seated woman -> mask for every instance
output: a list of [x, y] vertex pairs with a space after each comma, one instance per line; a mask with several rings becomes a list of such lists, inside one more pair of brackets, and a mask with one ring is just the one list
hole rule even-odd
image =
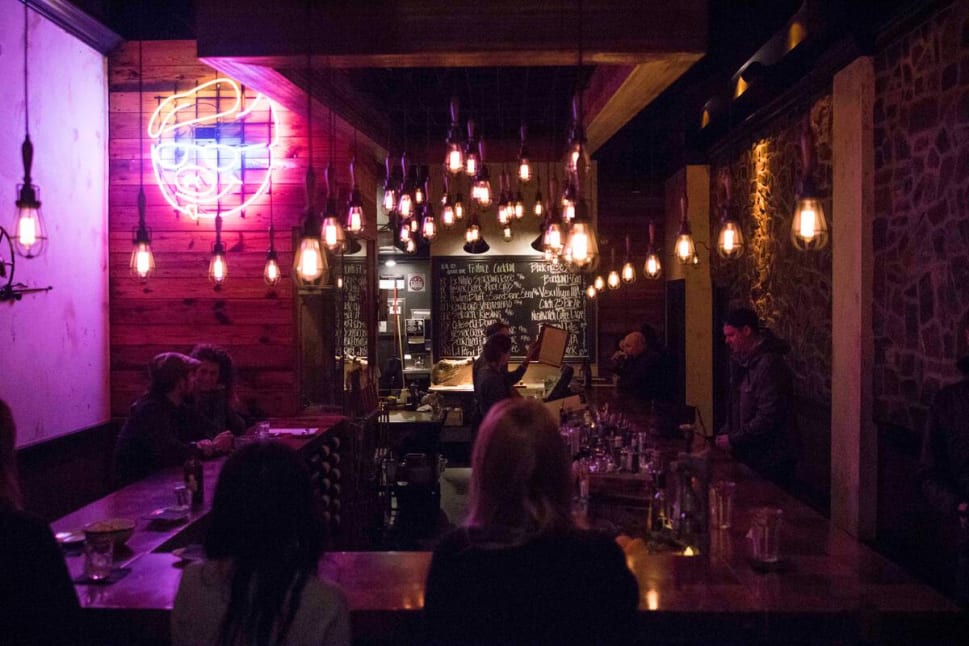
[[219, 432], [229, 429], [235, 436], [244, 433], [249, 424], [236, 410], [238, 404], [234, 386], [235, 377], [231, 358], [227, 351], [218, 346], [206, 344], [197, 344], [190, 355], [201, 363], [195, 371], [195, 387], [189, 398], [190, 402], [213, 426]]
[[216, 487], [211, 514], [211, 525], [204, 544], [207, 560], [189, 565], [183, 572], [171, 615], [172, 643], [176, 645], [199, 644], [313, 644], [340, 645], [350, 644], [349, 613], [341, 589], [316, 577], [317, 563], [322, 551], [322, 528], [316, 516], [310, 477], [298, 454], [277, 443], [259, 443], [244, 446], [226, 461]]
[[615, 643], [627, 639], [638, 604], [638, 587], [620, 548], [610, 537], [576, 527], [571, 516], [571, 469], [556, 424], [544, 405], [533, 400], [510, 399], [495, 404], [482, 423], [473, 449], [469, 515], [464, 527], [444, 537], [434, 553], [427, 578], [425, 597], [425, 614], [429, 639], [438, 643]]
[[17, 475], [15, 447], [16, 430], [11, 412], [6, 403], [0, 400], [0, 574], [0, 642], [7, 644], [76, 644], [85, 642], [80, 633], [80, 607], [62, 552], [46, 522], [22, 511], [20, 489]]

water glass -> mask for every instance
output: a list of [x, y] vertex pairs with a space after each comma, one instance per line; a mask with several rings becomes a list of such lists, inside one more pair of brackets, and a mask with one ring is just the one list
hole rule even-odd
[[84, 566], [84, 573], [91, 581], [99, 581], [108, 578], [111, 574], [113, 566], [113, 541], [106, 537], [88, 537], [85, 542], [84, 553], [85, 557]]
[[777, 563], [780, 559], [779, 549], [780, 545], [780, 530], [783, 513], [782, 509], [770, 507], [756, 509], [748, 537], [751, 541], [752, 557], [755, 561], [766, 564]]
[[187, 511], [190, 507], [190, 493], [185, 484], [178, 484], [174, 486], [175, 504], [172, 509], [176, 511]]
[[712, 523], [714, 528], [725, 529], [730, 527], [731, 523], [733, 500], [736, 483], [729, 480], [719, 480], [712, 485], [710, 489], [710, 505], [713, 518]]

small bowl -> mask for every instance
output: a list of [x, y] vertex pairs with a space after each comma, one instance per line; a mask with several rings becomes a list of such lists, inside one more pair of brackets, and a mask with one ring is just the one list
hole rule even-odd
[[115, 546], [122, 545], [133, 535], [135, 527], [135, 521], [129, 519], [119, 518], [96, 521], [88, 524], [84, 526], [84, 533], [87, 538], [106, 538], [111, 540]]

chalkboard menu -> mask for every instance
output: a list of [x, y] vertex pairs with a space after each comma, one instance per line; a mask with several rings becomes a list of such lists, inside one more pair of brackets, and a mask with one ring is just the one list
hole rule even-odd
[[569, 330], [570, 336], [566, 351], [567, 360], [591, 356], [591, 338], [593, 333], [589, 321], [583, 276], [569, 272], [560, 266], [553, 266], [540, 258], [530, 259], [518, 256], [475, 258], [450, 256], [432, 258], [433, 318], [436, 358], [478, 356], [483, 345], [485, 328], [498, 318], [512, 324], [513, 356], [524, 356], [530, 342], [537, 338], [540, 325], [545, 323]]
[[362, 261], [343, 260], [343, 314], [344, 352], [356, 356], [367, 357], [368, 344], [366, 320], [361, 305], [366, 302], [367, 284], [366, 264]]

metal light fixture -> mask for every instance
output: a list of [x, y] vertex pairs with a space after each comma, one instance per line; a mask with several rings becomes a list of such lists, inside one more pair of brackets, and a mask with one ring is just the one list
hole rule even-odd
[[821, 195], [813, 176], [815, 163], [814, 144], [809, 113], [805, 118], [800, 140], [802, 160], [802, 172], [794, 212], [791, 233], [792, 242], [797, 249], [804, 251], [822, 249], [828, 242], [828, 228], [822, 204]]
[[365, 214], [364, 216], [362, 197], [355, 176], [355, 171], [356, 157], [354, 156], [349, 164], [352, 188], [348, 202], [348, 209], [346, 226], [346, 230], [353, 235], [361, 234], [366, 229]]
[[625, 237], [625, 259], [620, 272], [622, 282], [626, 284], [630, 284], [635, 282], [637, 277], [636, 269], [631, 261], [630, 246], [630, 237], [627, 233]]
[[221, 208], [219, 206], [215, 221], [216, 238], [214, 243], [208, 271], [208, 278], [214, 283], [216, 290], [220, 290], [222, 285], [227, 277], [228, 270], [226, 258], [226, 250], [221, 238], [222, 224]]
[[465, 233], [465, 238], [466, 242], [463, 248], [465, 252], [473, 254], [480, 254], [488, 251], [490, 247], [482, 235], [477, 212], [472, 210]]
[[662, 273], [662, 265], [660, 257], [654, 245], [655, 233], [655, 226], [654, 222], [650, 221], [648, 228], [649, 235], [647, 253], [643, 268], [644, 275], [649, 279], [654, 280], [659, 279]]
[[465, 157], [463, 147], [460, 138], [460, 131], [458, 122], [459, 118], [459, 101], [457, 97], [452, 97], [450, 103], [450, 113], [451, 121], [446, 142], [447, 146], [445, 161], [445, 167], [448, 173], [452, 175], [457, 175], [465, 169]]
[[[275, 229], [274, 228], [273, 216], [271, 207], [270, 217], [269, 238], [269, 248], [267, 252], [263, 275], [265, 283], [272, 287], [276, 286], [281, 278], [281, 271], [278, 260], [278, 255], [275, 249], [274, 242]], [[272, 200], [270, 192], [270, 199]]]
[[143, 136], [143, 42], [139, 40], [139, 117], [138, 121], [139, 141], [139, 192], [137, 197], [138, 225], [134, 232], [132, 251], [129, 264], [130, 274], [143, 282], [147, 280], [155, 269], [155, 262], [151, 247], [151, 231], [147, 228], [145, 219], [146, 207], [146, 199], [143, 180], [144, 175], [143, 164], [144, 155]]
[[695, 245], [687, 215], [687, 199], [684, 193], [680, 200], [681, 219], [680, 226], [675, 245], [675, 256], [681, 264], [695, 264], [696, 250]]
[[530, 181], [532, 176], [532, 171], [528, 152], [526, 146], [527, 127], [525, 123], [522, 123], [520, 129], [520, 148], [518, 166], [518, 178], [521, 182], [526, 183]]
[[615, 251], [613, 247], [610, 251], [611, 259], [609, 272], [606, 279], [606, 283], [609, 289], [614, 290], [619, 288], [622, 282], [619, 272], [616, 268], [615, 261]]
[[730, 178], [725, 168], [721, 173], [721, 185], [723, 189], [721, 208], [721, 220], [717, 243], [717, 251], [720, 258], [731, 259], [739, 258], [744, 253], [744, 237], [739, 222], [731, 216], [731, 201]]
[[25, 137], [21, 149], [21, 154], [24, 171], [23, 183], [17, 186], [18, 198], [15, 203], [16, 207], [11, 239], [16, 252], [24, 258], [33, 258], [39, 256], [44, 252], [48, 238], [44, 221], [40, 210], [41, 204], [38, 198], [38, 187], [32, 184], [31, 171], [33, 156], [33, 146], [29, 136], [28, 52], [28, 3], [24, 1], [24, 90], [25, 112]]

